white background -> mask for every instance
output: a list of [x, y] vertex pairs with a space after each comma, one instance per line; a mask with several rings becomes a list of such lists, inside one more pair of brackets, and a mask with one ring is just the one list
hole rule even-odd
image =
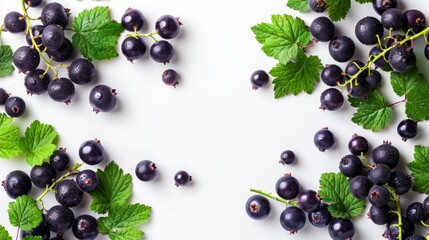
[[[319, 189], [318, 179], [322, 172], [337, 172], [339, 159], [348, 153], [347, 143], [354, 132], [367, 138], [373, 148], [387, 139], [401, 151], [401, 167], [413, 159], [413, 145], [418, 144], [428, 146], [428, 122], [419, 123], [420, 134], [416, 138], [403, 143], [396, 133], [396, 126], [404, 117], [404, 105], [395, 106], [394, 117], [389, 127], [378, 133], [368, 132], [350, 121], [354, 111], [347, 102], [338, 112], [320, 111], [319, 95], [326, 87], [322, 83], [317, 85], [312, 95], [288, 96], [275, 101], [271, 84], [256, 91], [252, 91], [249, 78], [252, 72], [258, 69], [269, 70], [277, 63], [262, 52], [250, 29], [254, 24], [270, 21], [270, 15], [286, 13], [302, 17], [308, 26], [315, 17], [326, 14], [307, 13], [303, 15], [287, 8], [285, 0], [261, 1], [198, 1], [194, 0], [98, 1], [62, 1], [63, 5], [71, 9], [72, 16], [93, 6], [110, 6], [113, 18], [118, 21], [127, 7], [139, 8], [148, 22], [143, 32], [153, 32], [156, 19], [165, 13], [179, 16], [183, 24], [179, 37], [171, 41], [176, 51], [175, 57], [165, 66], [151, 60], [149, 54], [131, 64], [121, 55], [115, 60], [96, 62], [98, 79], [89, 85], [76, 87], [77, 93], [70, 105], [54, 102], [47, 96], [27, 96], [23, 83], [24, 75], [16, 72], [11, 76], [0, 80], [0, 86], [25, 99], [28, 107], [25, 115], [14, 121], [23, 129], [36, 119], [53, 125], [59, 134], [58, 146], [66, 147], [74, 162], [79, 161], [78, 148], [83, 141], [96, 138], [100, 139], [107, 152], [107, 161], [114, 160], [127, 172], [132, 174], [134, 182], [133, 201], [153, 206], [152, 216], [149, 222], [140, 226], [147, 240], [247, 239], [251, 240], [318, 239], [329, 239], [327, 228], [317, 229], [308, 223], [297, 235], [291, 235], [280, 226], [278, 218], [283, 208], [282, 204], [272, 201], [272, 213], [267, 219], [260, 221], [251, 220], [245, 213], [244, 204], [251, 195], [250, 187], [272, 192], [278, 178], [288, 171], [298, 178], [305, 189]], [[118, 105], [112, 113], [93, 113], [87, 99], [90, 89], [97, 84], [106, 84], [118, 90]], [[356, 58], [366, 61], [369, 48], [358, 43], [353, 33], [355, 22], [367, 15], [375, 15], [371, 4], [359, 5], [353, 3], [351, 11], [345, 21], [336, 23], [338, 34], [347, 34], [355, 40], [357, 47]], [[375, 226], [364, 214], [354, 221], [356, 232], [354, 239], [382, 239], [383, 226]], [[134, 174], [135, 165], [142, 159], [150, 159], [158, 165], [159, 175], [153, 183], [138, 182]], [[323, 127], [329, 127], [336, 136], [336, 147], [323, 153], [318, 151], [312, 141], [314, 133]], [[0, 178], [15, 169], [31, 170], [21, 158], [1, 161]], [[166, 68], [174, 68], [181, 76], [181, 81], [177, 88], [164, 85], [160, 76]], [[11, 201], [4, 192], [0, 191], [0, 222], [14, 235], [16, 230], [7, 220], [6, 204]], [[173, 175], [182, 168], [193, 176], [193, 185], [176, 188], [173, 184]], [[323, 64], [334, 63], [327, 50], [327, 43], [320, 43], [308, 51], [321, 57]], [[286, 149], [294, 150], [298, 163], [286, 167], [278, 163], [280, 153]], [[25, 44], [24, 36], [2, 33], [3, 43], [12, 45], [13, 49]], [[21, 11], [19, 1], [0, 0], [0, 17], [13, 10]], [[416, 52], [421, 70], [428, 77], [427, 63], [423, 55], [423, 39], [416, 41]], [[429, 15], [429, 9], [424, 7], [425, 1], [401, 1], [401, 9], [417, 8]], [[383, 75], [383, 90], [391, 102], [402, 100], [392, 93], [387, 75]], [[90, 198], [86, 198], [82, 206], [74, 209], [75, 215], [85, 212]], [[407, 193], [403, 201], [405, 203], [426, 197]], [[41, 9], [30, 9], [32, 16], [37, 17]], [[51, 196], [46, 201], [48, 206], [56, 203]], [[31, 194], [37, 195], [40, 191], [33, 187]], [[152, 39], [146, 39], [148, 46], [152, 43]], [[427, 233], [419, 227], [418, 232]], [[67, 76], [62, 70], [60, 76]]]

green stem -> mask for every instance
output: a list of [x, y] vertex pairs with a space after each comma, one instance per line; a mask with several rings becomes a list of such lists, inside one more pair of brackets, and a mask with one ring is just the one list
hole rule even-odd
[[0, 27], [0, 47], [2, 45], [1, 36], [2, 33], [4, 29], [4, 25], [3, 23]]
[[371, 65], [375, 63], [378, 59], [383, 58], [385, 57], [386, 53], [387, 53], [391, 50], [399, 45], [402, 45], [408, 42], [408, 41], [412, 41], [422, 36], [425, 36], [428, 32], [429, 34], [429, 27], [427, 27], [427, 28], [420, 32], [416, 34], [409, 36], [408, 32], [406, 33], [405, 38], [405, 39], [387, 48], [383, 49], [383, 51], [377, 55], [373, 55], [375, 56], [369, 58], [368, 62], [362, 67], [361, 67], [357, 73], [352, 76], [342, 84], [339, 84], [340, 87], [344, 89], [349, 84], [352, 88], [353, 84], [353, 81], [355, 81], [354, 85], [358, 85], [357, 81], [357, 77], [363, 72], [366, 70], [370, 70]]
[[392, 226], [394, 226], [398, 227], [398, 240], [402, 240], [402, 217], [400, 205], [400, 195], [397, 194], [391, 186], [386, 185], [386, 187], [389, 191], [393, 200], [394, 201], [396, 206], [396, 210], [391, 212], [396, 214], [398, 218], [398, 223], [396, 224], [392, 224]]
[[157, 32], [147, 33], [148, 34], [144, 33], [139, 33], [136, 31], [132, 33], [125, 35], [128, 37], [132, 37], [137, 38], [141, 36], [144, 37], [150, 37], [152, 39], [156, 42], [158, 41], [154, 36], [158, 35], [158, 33]]
[[270, 193], [263, 192], [262, 190], [250, 189], [251, 192], [257, 193], [261, 195], [265, 196], [272, 199], [285, 204], [287, 208], [290, 205], [296, 206], [297, 207], [298, 205], [296, 201], [292, 201], [283, 199], [274, 195]]
[[421, 226], [428, 227], [429, 227], [429, 224], [428, 224], [423, 221], [419, 222], [423, 225]]

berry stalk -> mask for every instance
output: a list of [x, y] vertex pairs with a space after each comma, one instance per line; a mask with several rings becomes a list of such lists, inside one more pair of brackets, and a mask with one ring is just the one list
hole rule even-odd
[[250, 191], [256, 193], [260, 194], [269, 198], [285, 204], [286, 206], [291, 205], [298, 207], [298, 203], [295, 201], [286, 200], [279, 197], [272, 195], [274, 194], [263, 192], [262, 190], [250, 189]]
[[382, 52], [377, 55], [372, 55], [367, 62], [363, 67], [360, 67], [358, 72], [352, 76], [342, 84], [338, 84], [343, 90], [349, 84], [352, 88], [354, 84], [356, 86], [358, 85], [357, 78], [361, 73], [367, 70], [370, 70], [371, 65], [373, 64], [379, 59], [383, 57], [384, 58], [386, 54], [387, 53], [394, 48], [400, 45], [402, 45], [408, 42], [408, 41], [412, 41], [416, 39], [429, 33], [429, 27], [427, 27], [427, 28], [416, 34], [409, 36], [409, 30], [406, 34], [404, 39], [396, 44], [393, 44], [392, 46], [385, 48]]
[[0, 27], [0, 47], [2, 45], [1, 36], [2, 33], [4, 29], [4, 25], [3, 23]]
[[126, 35], [128, 37], [132, 37], [136, 38], [140, 36], [145, 37], [149, 37], [155, 41], [153, 42], [157, 42], [158, 41], [154, 36], [159, 34], [157, 32], [145, 33], [140, 33], [135, 30], [134, 32]]
[[398, 228], [398, 240], [402, 240], [402, 218], [400, 202], [400, 195], [397, 194], [391, 186], [386, 185], [386, 187], [390, 193], [391, 197], [395, 203], [396, 207], [396, 210], [392, 210], [392, 212], [396, 214], [398, 218], [398, 223], [396, 224], [392, 224], [392, 226], [397, 226]]

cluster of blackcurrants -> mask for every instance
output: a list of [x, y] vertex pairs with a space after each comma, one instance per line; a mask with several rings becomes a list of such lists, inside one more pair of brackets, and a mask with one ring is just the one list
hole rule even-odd
[[[155, 163], [150, 160], [141, 160], [136, 166], [135, 170], [135, 174], [139, 180], [143, 181], [144, 182], [149, 182], [153, 180], [154, 180], [158, 173], [158, 169]], [[192, 177], [187, 171], [183, 170], [179, 170], [174, 176], [174, 183], [175, 187], [188, 185], [192, 180]]]
[[[44, 6], [39, 18], [42, 24], [32, 26], [28, 31], [27, 20], [28, 17], [14, 11], [7, 14], [4, 19], [4, 30], [13, 33], [20, 33], [25, 32], [28, 46], [21, 46], [13, 53], [13, 62], [20, 72], [25, 73], [24, 83], [28, 94], [40, 95], [47, 92], [50, 98], [55, 101], [69, 103], [75, 94], [75, 84], [80, 85], [85, 85], [93, 81], [96, 77], [96, 71], [93, 63], [84, 58], [77, 58], [73, 59], [74, 48], [71, 42], [65, 35], [64, 31], [69, 22], [69, 9], [65, 8], [60, 4], [56, 2], [51, 2]], [[89, 101], [95, 112], [109, 112], [116, 106], [116, 94], [115, 90], [105, 85], [97, 85], [90, 91]], [[8, 114], [13, 117], [20, 117], [25, 111], [25, 104], [22, 98], [16, 97], [6, 107]], [[52, 65], [53, 62], [61, 63], [67, 61], [71, 61], [70, 65], [59, 64], [59, 66], [67, 67], [68, 71], [68, 78], [64, 77], [58, 78], [57, 66]], [[34, 1], [25, 1], [29, 7], [36, 7], [42, 4], [42, 0]], [[46, 70], [39, 68], [41, 58], [45, 64]], [[53, 80], [48, 73], [50, 69], [56, 74]]]
[[[147, 50], [146, 44], [142, 37], [143, 36], [150, 37], [155, 41], [150, 48], [150, 56], [154, 61], [165, 64], [170, 62], [174, 55], [174, 49], [171, 43], [166, 40], [172, 39], [178, 36], [182, 24], [179, 19], [171, 15], [163, 15], [155, 22], [155, 33], [144, 34], [138, 32], [143, 28], [145, 21], [143, 14], [138, 9], [128, 8], [123, 15], [121, 19], [121, 23], [125, 30], [133, 32], [132, 34], [128, 34], [126, 38], [123, 41], [121, 45], [122, 54], [131, 62], [137, 59], [142, 59]], [[172, 69], [166, 69], [162, 75], [162, 80], [165, 84], [175, 86], [179, 83], [179, 77], [176, 71]], [[165, 40], [156, 40], [153, 36], [156, 34]]]
[[[77, 239], [95, 239], [99, 233], [98, 228], [98, 220], [94, 217], [88, 214], [83, 214], [75, 218], [74, 214], [71, 208], [78, 206], [82, 201], [85, 192], [91, 192], [96, 190], [99, 185], [98, 175], [92, 169], [78, 170], [80, 171], [70, 170], [70, 157], [65, 148], [60, 148], [51, 155], [49, 163], [46, 162], [41, 165], [33, 166], [29, 176], [26, 172], [19, 170], [12, 171], [8, 174], [2, 184], [7, 194], [12, 198], [16, 198], [23, 195], [28, 195], [33, 185], [41, 189], [54, 192], [56, 200], [59, 204], [51, 207], [47, 210], [43, 207], [43, 219], [39, 226], [29, 231], [21, 231], [21, 237], [29, 235], [36, 236], [42, 236], [42, 240], [62, 240], [62, 234], [71, 228], [74, 235]], [[83, 142], [79, 149], [79, 155], [81, 160], [88, 165], [96, 165], [103, 161], [105, 157], [105, 150], [98, 139]], [[57, 233], [55, 238], [50, 238], [51, 232]], [[56, 177], [62, 172], [69, 170], [61, 177]]]

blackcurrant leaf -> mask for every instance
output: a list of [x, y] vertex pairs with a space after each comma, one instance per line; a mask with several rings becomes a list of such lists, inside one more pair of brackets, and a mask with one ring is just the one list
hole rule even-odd
[[84, 57], [95, 60], [99, 60], [110, 59], [119, 56], [116, 49], [117, 42], [120, 35], [123, 31], [122, 25], [114, 20], [111, 19], [110, 15], [110, 11], [108, 7], [96, 7], [89, 10], [85, 10], [78, 14], [76, 18], [74, 18], [73, 24], [74, 34], [72, 38], [73, 45], [78, 48]]
[[11, 124], [13, 120], [10, 116], [9, 118], [5, 113], [1, 113], [0, 116], [0, 158], [8, 159], [19, 155], [22, 153], [22, 149], [20, 147], [20, 129], [16, 126]]
[[36, 119], [26, 130], [24, 136], [21, 138], [20, 143], [21, 148], [23, 151], [26, 158], [27, 162], [30, 166], [39, 165], [48, 160], [51, 155], [56, 148], [56, 146], [53, 142], [57, 136], [57, 133], [51, 125], [41, 123]]
[[0, 45], [0, 77], [4, 77], [12, 74], [14, 70], [14, 67], [12, 63], [13, 57], [13, 52], [10, 46], [8, 45]]
[[309, 94], [313, 92], [315, 83], [319, 81], [320, 73], [323, 67], [320, 59], [316, 56], [311, 56], [307, 57], [304, 53], [300, 53], [297, 57], [296, 61], [292, 61], [285, 64], [279, 63], [273, 68], [271, 69], [270, 73], [274, 78], [273, 82], [274, 84], [275, 98], [279, 98], [289, 94], [297, 95], [302, 92], [305, 92]]
[[357, 99], [349, 96], [348, 99], [352, 106], [357, 108], [357, 112], [353, 113], [352, 121], [357, 124], [362, 126], [365, 129], [369, 129], [375, 132], [384, 129], [388, 124], [392, 118], [393, 110], [392, 106], [390, 106], [385, 97], [384, 97], [376, 90], [374, 90], [369, 92], [367, 97], [361, 99]]
[[133, 239], [140, 239], [144, 233], [136, 228], [139, 224], [146, 223], [149, 219], [151, 214], [151, 207], [141, 204], [115, 204], [110, 207], [108, 212], [108, 216], [99, 218], [99, 230], [101, 234], [109, 235], [110, 239], [114, 240]]
[[422, 193], [429, 194], [429, 180], [428, 182], [429, 176], [429, 147], [427, 147], [416, 145], [414, 148], [414, 160], [407, 165], [411, 172], [411, 176], [413, 177], [413, 190], [417, 192]]
[[425, 120], [429, 120], [429, 85], [422, 74], [421, 74], [416, 71], [411, 71], [413, 72], [401, 73], [391, 72], [391, 84], [395, 93], [399, 96], [405, 96], [406, 101], [405, 108], [405, 112], [408, 118], [418, 121]]
[[329, 203], [328, 209], [332, 216], [338, 218], [353, 218], [357, 217], [361, 215], [365, 209], [365, 199], [359, 199], [353, 196], [350, 191], [350, 181], [341, 173], [323, 173], [319, 179], [320, 187], [318, 193], [323, 201]]
[[37, 206], [36, 201], [32, 198], [26, 195], [19, 196], [14, 202], [10, 202], [8, 206], [8, 212], [9, 220], [12, 226], [19, 227], [24, 231], [28, 231], [39, 226], [42, 220], [42, 212]]
[[258, 42], [262, 44], [262, 49], [267, 55], [278, 59], [281, 63], [285, 64], [292, 60], [295, 60], [299, 54], [304, 52], [302, 48], [308, 44], [310, 40], [310, 32], [302, 19], [285, 14], [283, 15], [272, 15], [271, 19], [273, 23], [261, 23], [256, 25], [251, 28]]
[[4, 226], [0, 225], [0, 239], [7, 240], [12, 240], [12, 238], [7, 231]]
[[335, 22], [335, 21], [339, 21], [345, 18], [351, 6], [351, 0], [326, 0], [326, 2], [328, 6], [328, 14], [330, 19]]
[[288, 0], [287, 5], [290, 8], [301, 12], [305, 12], [309, 10], [309, 7], [308, 0]]
[[356, 2], [362, 4], [366, 3], [370, 3], [374, 1], [372, 0], [355, 0]]
[[97, 213], [105, 213], [109, 210], [111, 205], [118, 204], [122, 204], [127, 203], [132, 193], [132, 178], [130, 174], [124, 174], [123, 170], [113, 161], [107, 165], [104, 170], [97, 169], [97, 174], [99, 178], [99, 185], [96, 190], [90, 193], [92, 200], [90, 204], [90, 210], [91, 210]]

